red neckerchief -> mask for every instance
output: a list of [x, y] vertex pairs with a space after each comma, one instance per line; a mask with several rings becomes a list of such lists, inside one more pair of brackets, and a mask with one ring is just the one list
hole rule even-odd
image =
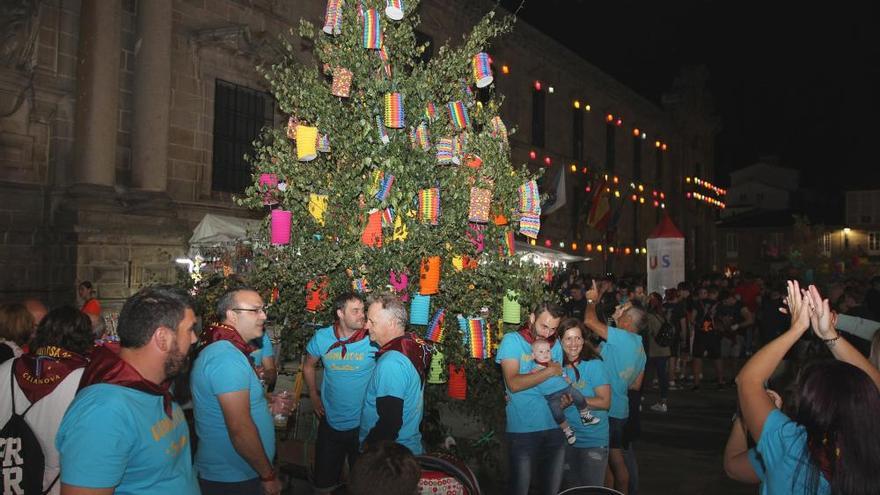
[[[530, 345], [534, 343], [537, 338], [532, 334], [532, 330], [528, 327], [522, 327], [518, 332], [526, 341]], [[555, 343], [557, 338], [555, 334], [554, 334], [549, 337], [544, 339], [548, 342], [552, 350], [552, 348]]]
[[115, 344], [106, 344], [95, 348], [91, 355], [91, 361], [84, 371], [79, 387], [80, 390], [92, 384], [105, 383], [128, 387], [145, 393], [162, 397], [164, 409], [170, 419], [172, 416], [172, 397], [169, 391], [171, 381], [167, 380], [161, 384], [156, 384], [146, 379], [131, 365], [119, 357], [119, 346]]
[[[582, 361], [579, 356], [575, 361], [567, 362], [566, 365], [571, 367], [574, 371], [575, 376], [575, 380], [576, 382], [580, 380], [580, 375], [577, 365]], [[569, 360], [566, 356], [565, 361]]]
[[84, 367], [88, 364], [88, 360], [80, 355], [55, 346], [40, 347], [35, 352], [22, 355], [14, 364], [14, 371], [19, 387], [30, 402], [34, 403], [48, 395], [73, 371]]
[[335, 323], [333, 329], [335, 338], [338, 340], [332, 344], [328, 350], [328, 352], [338, 347], [342, 347], [341, 355], [344, 360], [347, 351], [346, 346], [349, 344], [353, 344], [367, 337], [368, 333], [366, 329], [363, 328], [356, 331], [347, 339], [343, 340], [340, 336], [338, 323]]
[[202, 333], [199, 344], [199, 350], [215, 342], [223, 340], [228, 341], [237, 349], [244, 353], [250, 362], [249, 355], [257, 349], [257, 348], [247, 343], [234, 327], [220, 323], [214, 323]]
[[430, 365], [431, 356], [433, 352], [434, 348], [415, 334], [408, 332], [403, 335], [392, 340], [384, 345], [375, 355], [377, 361], [382, 354], [389, 351], [398, 351], [408, 358], [416, 369], [423, 384], [426, 378], [426, 371]]

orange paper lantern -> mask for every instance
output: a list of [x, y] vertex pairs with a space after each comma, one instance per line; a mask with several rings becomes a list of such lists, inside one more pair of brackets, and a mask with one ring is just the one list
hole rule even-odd
[[439, 293], [439, 287], [441, 264], [441, 260], [439, 256], [432, 256], [427, 259], [422, 261], [420, 271], [420, 289], [419, 291], [421, 295], [431, 295]]
[[306, 309], [310, 312], [316, 312], [322, 310], [328, 297], [328, 293], [327, 288], [330, 280], [325, 276], [309, 281], [306, 285]]
[[382, 247], [383, 243], [382, 222], [382, 211], [376, 210], [370, 213], [361, 238], [363, 244], [372, 247]]

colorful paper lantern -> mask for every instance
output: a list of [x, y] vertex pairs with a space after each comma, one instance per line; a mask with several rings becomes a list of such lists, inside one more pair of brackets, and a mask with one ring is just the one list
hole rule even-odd
[[325, 276], [315, 279], [310, 280], [306, 285], [306, 309], [310, 312], [316, 312], [322, 310], [329, 296], [328, 291], [329, 279]]
[[332, 94], [338, 97], [344, 97], [346, 98], [350, 96], [350, 90], [352, 79], [352, 72], [342, 67], [335, 67], [333, 70], [333, 77], [331, 89]]
[[516, 252], [515, 247], [515, 237], [513, 232], [509, 229], [503, 234], [502, 245], [501, 247], [503, 255], [509, 256], [513, 256]]
[[392, 79], [392, 68], [390, 62], [390, 58], [385, 44], [376, 51], [378, 55], [383, 64], [383, 69], [388, 80]]
[[364, 245], [372, 247], [382, 247], [383, 243], [382, 220], [382, 212], [378, 210], [374, 210], [369, 213], [367, 223], [362, 234], [361, 240]]
[[383, 45], [381, 19], [378, 10], [374, 9], [369, 9], [364, 12], [363, 19], [363, 28], [362, 43], [364, 48], [369, 49], [379, 49]]
[[489, 214], [492, 192], [487, 189], [472, 187], [470, 191], [469, 218], [469, 222], [487, 223], [489, 218]]
[[405, 124], [404, 121], [404, 113], [403, 98], [401, 94], [396, 92], [391, 92], [384, 95], [384, 125], [389, 128], [403, 128]]
[[315, 127], [299, 125], [296, 131], [296, 138], [297, 156], [299, 161], [311, 161], [317, 157], [317, 145], [318, 129]]
[[441, 138], [438, 142], [436, 147], [437, 151], [437, 163], [443, 165], [453, 164], [453, 138]]
[[425, 151], [429, 150], [431, 146], [429, 138], [429, 133], [427, 125], [423, 122], [411, 131], [411, 141], [414, 148], [419, 147]]
[[530, 180], [519, 187], [519, 206], [520, 212], [524, 214], [528, 213], [540, 215], [541, 211], [540, 200], [540, 195], [536, 180]]
[[522, 213], [520, 219], [520, 233], [533, 239], [536, 239], [540, 230], [540, 215], [529, 213]]
[[462, 367], [457, 367], [451, 364], [450, 364], [448, 368], [449, 377], [447, 389], [447, 394], [450, 398], [458, 400], [465, 400], [467, 396], [467, 383], [465, 369]]
[[394, 270], [390, 270], [389, 280], [390, 284], [395, 293], [397, 293], [402, 301], [405, 302], [409, 299], [409, 295], [406, 291], [408, 286], [408, 276], [404, 271], [398, 275]]
[[431, 297], [428, 295], [415, 294], [413, 296], [410, 308], [410, 324], [419, 325], [428, 325], [429, 321], [430, 303]]
[[439, 287], [441, 268], [441, 258], [438, 256], [432, 256], [422, 261], [420, 269], [420, 286], [419, 293], [423, 295], [433, 295], [439, 293]]
[[326, 34], [333, 35], [337, 35], [341, 33], [342, 16], [343, 0], [328, 0], [325, 15], [323, 30]]
[[405, 241], [408, 235], [408, 229], [403, 219], [403, 215], [396, 215], [394, 221], [394, 226], [391, 241]]
[[515, 291], [508, 290], [503, 299], [502, 306], [502, 322], [510, 324], [521, 324], [521, 305], [518, 300], [518, 295]]
[[490, 124], [490, 135], [497, 138], [501, 139], [504, 143], [508, 143], [508, 135], [506, 126], [500, 116], [496, 116], [491, 119]]
[[422, 223], [428, 223], [432, 225], [438, 225], [441, 211], [440, 206], [440, 189], [436, 187], [435, 188], [423, 189], [419, 191], [418, 201], [420, 218]]
[[436, 107], [434, 103], [429, 101], [426, 105], [425, 111], [425, 115], [426, 117], [429, 121], [433, 121], [436, 117]]
[[473, 75], [477, 87], [482, 88], [490, 85], [493, 81], [493, 77], [491, 69], [489, 55], [483, 51], [474, 55], [472, 61]]
[[443, 335], [443, 326], [445, 319], [445, 309], [439, 309], [434, 315], [428, 325], [425, 339], [437, 343], [441, 342]]
[[460, 328], [464, 335], [465, 347], [468, 349], [470, 357], [478, 359], [485, 359], [488, 357], [487, 336], [486, 324], [484, 319], [479, 317], [475, 318], [466, 318], [462, 315], [458, 315], [458, 320]]
[[295, 117], [291, 116], [289, 118], [286, 132], [288, 139], [292, 140], [296, 140], [296, 130], [299, 125], [299, 121]]
[[447, 103], [447, 106], [452, 122], [456, 129], [461, 130], [466, 129], [470, 123], [467, 111], [462, 101], [455, 101]]
[[284, 245], [289, 244], [291, 235], [291, 228], [292, 212], [284, 210], [275, 209], [271, 211], [270, 220], [270, 229], [271, 243], [274, 245]]
[[329, 153], [331, 150], [330, 146], [329, 137], [325, 134], [319, 134], [317, 144], [317, 150], [324, 153]]
[[427, 381], [428, 384], [441, 384], [446, 382], [443, 376], [443, 373], [445, 365], [445, 357], [439, 350], [435, 350], [432, 356]]
[[395, 176], [391, 174], [387, 174], [380, 180], [378, 190], [375, 195], [376, 199], [383, 201], [387, 200], [390, 195], [390, 191], [392, 186], [395, 179]]
[[309, 197], [308, 210], [317, 223], [323, 226], [325, 223], [324, 217], [327, 209], [328, 199], [327, 195], [325, 195], [310, 193]]
[[395, 21], [399, 21], [403, 18], [405, 9], [403, 0], [386, 0], [386, 7], [385, 12], [386, 16]]

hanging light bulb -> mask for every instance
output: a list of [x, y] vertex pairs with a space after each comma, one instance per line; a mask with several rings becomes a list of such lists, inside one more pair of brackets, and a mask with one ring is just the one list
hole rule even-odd
[[537, 91], [541, 91], [542, 87], [541, 82], [538, 80], [537, 79], [534, 83], [534, 89]]
[[581, 108], [581, 104], [579, 100], [574, 100], [573, 105], [575, 109], [579, 109]]
[[502, 65], [502, 73], [506, 75], [508, 75], [510, 71], [509, 66], [507, 65]]
[[536, 151], [532, 150], [529, 152], [529, 156], [531, 160], [535, 160], [537, 157]]

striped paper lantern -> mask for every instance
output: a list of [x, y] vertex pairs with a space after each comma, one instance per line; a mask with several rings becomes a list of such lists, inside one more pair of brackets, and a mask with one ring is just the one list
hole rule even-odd
[[472, 60], [473, 75], [477, 87], [482, 88], [490, 85], [493, 81], [493, 76], [490, 64], [489, 54], [483, 52], [475, 54]]
[[369, 9], [364, 12], [363, 19], [363, 28], [362, 43], [364, 48], [369, 49], [380, 49], [382, 45], [382, 32], [381, 19], [378, 10], [374, 9]]
[[401, 94], [396, 92], [386, 93], [384, 97], [384, 125], [389, 128], [403, 128], [405, 123], [404, 120], [404, 113], [403, 98]]
[[467, 111], [462, 101], [458, 100], [459, 101], [449, 102], [447, 106], [452, 122], [456, 129], [461, 130], [466, 129], [470, 123]]

